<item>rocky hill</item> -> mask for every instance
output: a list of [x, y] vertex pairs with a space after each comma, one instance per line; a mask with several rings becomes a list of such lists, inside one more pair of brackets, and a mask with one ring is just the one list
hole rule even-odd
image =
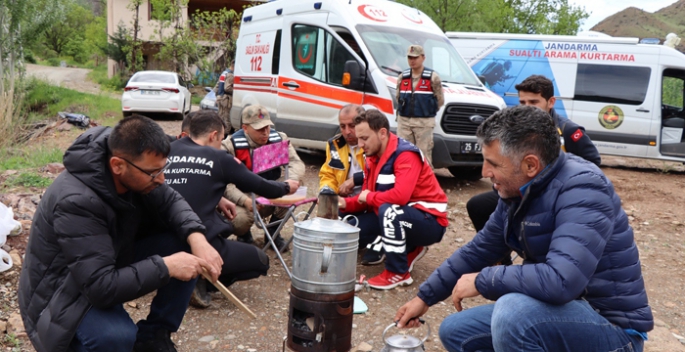
[[[685, 0], [678, 0], [678, 1], [653, 13], [647, 12], [635, 7], [630, 7], [613, 15], [608, 17], [596, 25], [591, 30], [605, 33], [612, 36], [625, 37], [652, 38], [658, 38], [663, 41], [665, 37], [668, 33], [675, 33], [682, 38], [685, 37]], [[678, 47], [679, 51], [685, 51], [685, 41], [684, 39]]]

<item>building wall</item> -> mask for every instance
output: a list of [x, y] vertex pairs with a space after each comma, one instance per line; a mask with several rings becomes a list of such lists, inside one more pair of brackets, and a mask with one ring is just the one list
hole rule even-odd
[[[113, 35], [118, 27], [119, 23], [122, 23], [132, 29], [135, 11], [130, 10], [126, 7], [130, 4], [130, 0], [107, 0], [107, 29], [108, 35]], [[159, 40], [159, 35], [154, 33], [155, 29], [159, 27], [158, 21], [154, 20], [150, 20], [150, 11], [149, 0], [143, 0], [139, 8], [139, 21], [140, 31], [138, 35], [141, 40], [154, 42]], [[151, 56], [156, 52], [147, 48], [142, 53], [149, 56], [147, 61], [151, 64], [144, 69], [160, 68], [161, 64]], [[116, 63], [112, 60], [108, 58], [108, 74], [110, 78], [116, 73], [115, 70]], [[182, 19], [183, 25], [188, 21], [188, 11], [185, 7], [182, 12]], [[172, 32], [169, 28], [165, 31]]]

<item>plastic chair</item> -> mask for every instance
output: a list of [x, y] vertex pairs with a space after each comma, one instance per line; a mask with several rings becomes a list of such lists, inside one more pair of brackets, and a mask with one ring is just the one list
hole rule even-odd
[[[310, 216], [317, 202], [317, 198], [306, 198], [286, 203], [255, 196], [253, 192], [252, 197], [254, 219], [264, 231], [264, 236], [268, 241], [275, 252], [290, 278], [293, 277], [273, 239], [278, 236], [286, 223], [291, 218], [296, 222], [298, 221], [293, 213], [298, 206], [311, 203], [311, 205], [306, 214], [303, 220], [307, 220]], [[289, 141], [284, 141], [276, 143], [269, 144], [256, 148], [253, 152], [252, 160], [254, 173], [259, 174], [285, 165], [285, 178], [288, 179], [288, 169], [289, 159], [288, 155]], [[283, 208], [287, 208], [287, 212], [283, 218], [268, 224], [272, 227], [277, 225], [277, 228], [270, 235], [267, 225], [258, 210], [257, 204]], [[286, 242], [286, 248], [293, 241], [293, 235]], [[270, 245], [265, 244], [264, 250]]]

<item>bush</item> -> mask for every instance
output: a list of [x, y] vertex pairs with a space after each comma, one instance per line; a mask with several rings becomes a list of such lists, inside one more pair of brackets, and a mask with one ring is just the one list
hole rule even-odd
[[36, 58], [34, 56], [32, 51], [27, 49], [24, 53], [24, 61], [25, 61], [32, 64], [36, 64], [37, 62]]
[[111, 78], [108, 78], [107, 65], [100, 65], [94, 69], [88, 74], [88, 78], [93, 81], [110, 90], [116, 91], [120, 91], [125, 87], [128, 80], [120, 75], [116, 75]]
[[83, 38], [79, 37], [80, 36], [76, 36], [70, 40], [65, 46], [64, 51], [65, 54], [72, 57], [75, 62], [79, 64], [84, 64], [89, 58], [89, 54], [86, 49]]
[[52, 57], [52, 58], [47, 59], [48, 64], [51, 66], [57, 67], [60, 66], [60, 59], [56, 57]]

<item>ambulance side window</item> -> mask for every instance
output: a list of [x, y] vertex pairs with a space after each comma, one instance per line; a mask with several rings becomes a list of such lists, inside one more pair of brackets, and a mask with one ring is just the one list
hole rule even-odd
[[292, 60], [295, 69], [301, 73], [319, 79], [323, 76], [323, 67], [316, 64], [322, 62], [319, 58], [323, 55], [322, 45], [323, 47], [322, 39], [324, 31], [320, 28], [304, 25], [294, 25], [292, 32], [293, 44], [292, 51], [293, 55]]
[[328, 69], [328, 82], [337, 85], [342, 85], [342, 75], [343, 77], [345, 63], [349, 60], [355, 60], [355, 58], [348, 52], [346, 48], [333, 37], [327, 34], [327, 58], [329, 58], [327, 65]]
[[293, 35], [292, 60], [294, 68], [299, 72], [318, 80], [336, 85], [341, 85], [345, 62], [354, 58], [350, 52], [328, 32], [321, 28], [307, 25], [294, 25], [292, 31]]
[[578, 101], [639, 105], [643, 103], [647, 93], [651, 71], [650, 67], [619, 66], [611, 65], [578, 64], [575, 93], [574, 99]]
[[682, 71], [674, 69], [666, 69], [663, 74], [662, 89], [662, 118], [667, 119], [676, 117], [681, 118], [685, 118], [685, 104], [684, 100], [685, 86], [685, 71]]
[[281, 50], [281, 42], [282, 30], [278, 29], [276, 33], [276, 37], [274, 43], [274, 51], [272, 61], [272, 74], [276, 75], [279, 73]]

